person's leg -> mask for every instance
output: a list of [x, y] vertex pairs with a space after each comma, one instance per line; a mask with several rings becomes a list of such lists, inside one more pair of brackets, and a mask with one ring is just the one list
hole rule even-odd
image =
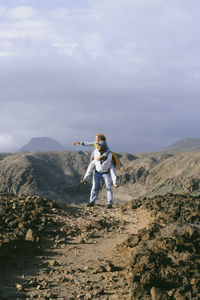
[[94, 203], [97, 197], [98, 193], [98, 191], [100, 180], [102, 176], [101, 174], [96, 171], [95, 171], [93, 175], [93, 182], [90, 195], [90, 203]]
[[111, 164], [110, 172], [112, 180], [114, 186], [117, 187], [118, 185], [117, 181], [117, 177], [116, 170], [113, 164]]
[[107, 199], [108, 205], [112, 205], [113, 203], [113, 196], [111, 182], [111, 178], [110, 173], [106, 173], [108, 174], [104, 174], [102, 175], [104, 180], [107, 192]]
[[94, 164], [94, 160], [89, 163], [91, 164], [89, 164], [83, 179], [84, 180], [88, 181], [88, 180], [91, 175], [94, 168], [95, 162]]

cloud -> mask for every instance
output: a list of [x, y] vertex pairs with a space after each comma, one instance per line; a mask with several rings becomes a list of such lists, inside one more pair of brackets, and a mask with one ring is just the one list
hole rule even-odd
[[0, 51], [0, 57], [2, 57], [11, 56], [12, 54], [12, 52], [6, 51]]
[[15, 146], [15, 141], [13, 137], [11, 135], [7, 134], [1, 134], [0, 132], [0, 151], [3, 152], [12, 151]]
[[30, 19], [35, 17], [37, 13], [36, 14], [36, 10], [31, 7], [27, 6], [19, 6], [8, 10], [7, 13], [8, 18], [15, 19]]
[[165, 1], [149, 0], [134, 1], [130, 0], [62, 1], [19, 1], [13, 1], [11, 6], [5, 0], [0, 8], [1, 23], [0, 34], [0, 65], [1, 117], [0, 124], [4, 132], [23, 143], [33, 136], [50, 136], [56, 138], [61, 142], [69, 142], [75, 139], [91, 139], [99, 131], [105, 132], [114, 148], [126, 151], [134, 151], [151, 150], [167, 146], [173, 140], [188, 136], [198, 135], [198, 116], [200, 112], [198, 102], [200, 91], [199, 87], [200, 43], [197, 38], [200, 30], [198, 13], [200, 6], [199, 2], [195, 0], [191, 3], [185, 0], [169, 2]]
[[5, 6], [0, 6], [0, 15], [1, 17], [5, 16], [5, 15], [7, 12], [7, 10]]

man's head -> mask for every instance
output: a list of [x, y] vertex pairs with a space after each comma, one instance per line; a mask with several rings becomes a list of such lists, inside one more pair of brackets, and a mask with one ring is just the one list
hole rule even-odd
[[100, 152], [104, 151], [106, 146], [106, 142], [102, 140], [103, 141], [98, 142], [98, 147], [97, 147]]

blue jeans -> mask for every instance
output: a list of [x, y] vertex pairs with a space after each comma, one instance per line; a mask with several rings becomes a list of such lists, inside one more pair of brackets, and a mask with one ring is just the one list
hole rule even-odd
[[110, 172], [106, 173], [103, 174], [98, 172], [95, 169], [93, 176], [93, 182], [90, 195], [90, 203], [92, 202], [94, 203], [97, 197], [98, 194], [99, 184], [102, 177], [104, 180], [107, 192], [107, 198], [108, 204], [113, 204], [113, 196], [111, 183], [111, 179]]

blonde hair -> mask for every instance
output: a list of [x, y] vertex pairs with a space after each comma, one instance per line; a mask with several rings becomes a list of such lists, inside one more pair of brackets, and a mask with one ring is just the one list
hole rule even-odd
[[106, 139], [105, 135], [102, 133], [97, 133], [96, 135], [100, 140], [105, 141]]

